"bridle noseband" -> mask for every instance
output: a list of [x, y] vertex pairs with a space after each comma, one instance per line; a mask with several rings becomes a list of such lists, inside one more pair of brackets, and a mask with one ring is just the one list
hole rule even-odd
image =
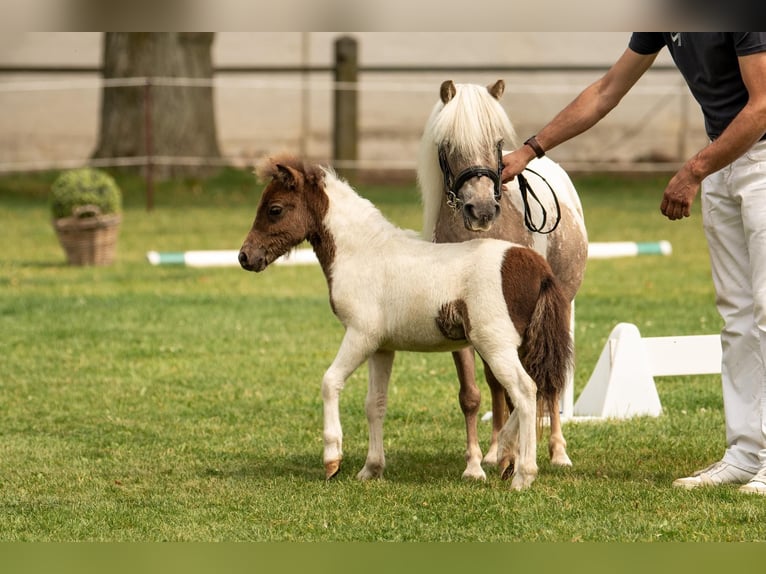
[[[447, 155], [447, 145], [443, 143], [438, 148], [438, 155], [440, 167], [443, 174], [448, 206], [454, 209], [458, 209], [462, 201], [458, 196], [458, 192], [468, 179], [485, 175], [492, 180], [494, 185], [494, 199], [499, 202], [502, 196], [502, 175], [503, 167], [502, 154], [503, 139], [496, 144], [497, 154], [497, 170], [482, 166], [471, 166], [463, 170], [454, 176], [448, 162]], [[545, 208], [532, 189], [525, 177], [520, 173], [517, 177], [524, 207], [524, 224], [530, 231], [542, 234], [549, 234], [557, 228], [561, 218], [561, 211], [556, 194], [548, 181], [541, 175], [533, 170], [526, 168], [525, 170], [534, 174], [546, 184], [552, 194], [556, 210], [556, 218], [552, 226], [548, 230], [543, 230], [547, 219], [547, 214]], [[530, 195], [539, 206], [542, 213], [542, 222], [536, 226], [532, 220], [529, 202]]]
[[453, 208], [457, 208], [461, 201], [458, 197], [458, 192], [466, 181], [475, 177], [485, 176], [490, 178], [493, 182], [495, 200], [499, 202], [502, 195], [502, 185], [501, 176], [503, 168], [502, 155], [503, 139], [496, 144], [497, 156], [497, 168], [495, 169], [483, 166], [471, 166], [463, 170], [454, 176], [448, 162], [447, 155], [447, 146], [444, 144], [439, 145], [438, 150], [439, 164], [444, 177], [445, 190], [447, 195], [448, 205]]

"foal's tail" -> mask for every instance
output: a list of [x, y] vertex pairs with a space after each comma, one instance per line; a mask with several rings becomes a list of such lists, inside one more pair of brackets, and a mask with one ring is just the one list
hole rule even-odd
[[519, 349], [522, 363], [530, 377], [537, 383], [539, 399], [558, 398], [566, 386], [568, 373], [572, 363], [573, 347], [570, 329], [570, 317], [571, 307], [553, 274], [544, 276], [541, 282], [539, 295]]

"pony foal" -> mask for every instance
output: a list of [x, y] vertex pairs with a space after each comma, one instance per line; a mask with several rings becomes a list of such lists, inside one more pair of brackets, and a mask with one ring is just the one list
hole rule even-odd
[[[342, 457], [342, 432], [339, 414], [339, 395], [347, 378], [367, 360], [369, 364], [369, 385], [365, 405], [369, 428], [369, 445], [366, 461], [358, 479], [380, 478], [384, 471], [383, 424], [387, 403], [387, 390], [395, 351], [451, 351], [471, 345], [490, 367], [516, 407], [498, 436], [498, 460], [502, 477], [512, 474], [511, 487], [518, 490], [528, 487], [536, 478], [536, 397], [557, 393], [565, 383], [572, 352], [569, 324], [569, 304], [544, 258], [530, 249], [499, 240], [483, 239], [452, 244], [433, 244], [394, 226], [370, 203], [328, 169], [285, 156], [260, 164], [258, 174], [271, 179], [263, 193], [254, 221], [238, 256], [243, 269], [259, 272], [284, 253], [306, 240], [312, 245], [327, 280], [332, 310], [346, 329], [338, 353], [321, 381], [324, 407], [324, 465], [328, 480], [339, 471]], [[485, 474], [477, 461], [474, 468], [466, 469], [476, 476]]]

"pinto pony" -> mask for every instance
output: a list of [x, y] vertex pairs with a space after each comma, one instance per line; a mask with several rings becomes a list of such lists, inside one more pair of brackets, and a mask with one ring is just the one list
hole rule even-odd
[[[456, 84], [448, 80], [441, 84], [439, 97], [427, 121], [421, 141], [418, 162], [418, 181], [423, 203], [423, 237], [436, 243], [464, 241], [484, 237], [503, 239], [534, 249], [548, 261], [568, 301], [572, 303], [572, 319], [575, 296], [582, 282], [587, 259], [587, 236], [581, 204], [575, 188], [565, 171], [557, 164], [546, 157], [532, 160], [523, 175], [532, 191], [520, 188], [519, 178], [503, 186], [500, 179], [504, 149], [518, 147], [516, 133], [499, 100], [506, 84], [501, 80], [488, 87], [472, 84]], [[479, 391], [475, 379], [474, 352], [467, 348], [453, 353], [460, 386], [460, 403], [465, 417], [468, 453], [480, 453], [477, 432], [477, 418], [480, 405]], [[541, 410], [547, 410], [550, 418], [549, 454], [553, 465], [571, 466], [560, 422], [559, 396], [542, 395]], [[495, 463], [497, 456], [497, 437], [506, 417], [504, 390], [485, 361], [485, 376], [492, 396], [493, 430], [490, 446], [484, 459], [488, 463]]]
[[[241, 248], [238, 261], [245, 270], [262, 272], [270, 263], [305, 240], [312, 245], [328, 283], [331, 308], [346, 329], [339, 351], [321, 381], [324, 406], [324, 464], [328, 480], [339, 472], [342, 456], [342, 432], [339, 413], [339, 395], [348, 377], [367, 360], [369, 365], [369, 385], [365, 405], [369, 428], [369, 446], [366, 461], [357, 479], [381, 478], [384, 470], [383, 424], [387, 403], [387, 392], [395, 351], [451, 351], [471, 345], [486, 362], [516, 407], [499, 435], [499, 464], [502, 477], [512, 476], [511, 487], [518, 490], [528, 487], [536, 478], [536, 396], [556, 394], [565, 383], [572, 353], [569, 325], [569, 303], [545, 259], [531, 249], [491, 238], [452, 244], [433, 244], [393, 225], [370, 203], [328, 169], [285, 156], [259, 165], [258, 174], [271, 179], [264, 191], [252, 226]], [[484, 475], [480, 458], [467, 461], [472, 476]]]

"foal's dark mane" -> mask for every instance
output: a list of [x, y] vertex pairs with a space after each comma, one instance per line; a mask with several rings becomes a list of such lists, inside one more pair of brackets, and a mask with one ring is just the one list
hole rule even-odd
[[321, 187], [324, 181], [324, 172], [320, 166], [316, 164], [311, 164], [295, 156], [286, 153], [278, 155], [267, 157], [259, 161], [255, 169], [256, 176], [261, 180], [266, 180], [279, 177], [278, 165], [282, 165], [293, 169], [303, 174], [306, 183], [313, 187]]

